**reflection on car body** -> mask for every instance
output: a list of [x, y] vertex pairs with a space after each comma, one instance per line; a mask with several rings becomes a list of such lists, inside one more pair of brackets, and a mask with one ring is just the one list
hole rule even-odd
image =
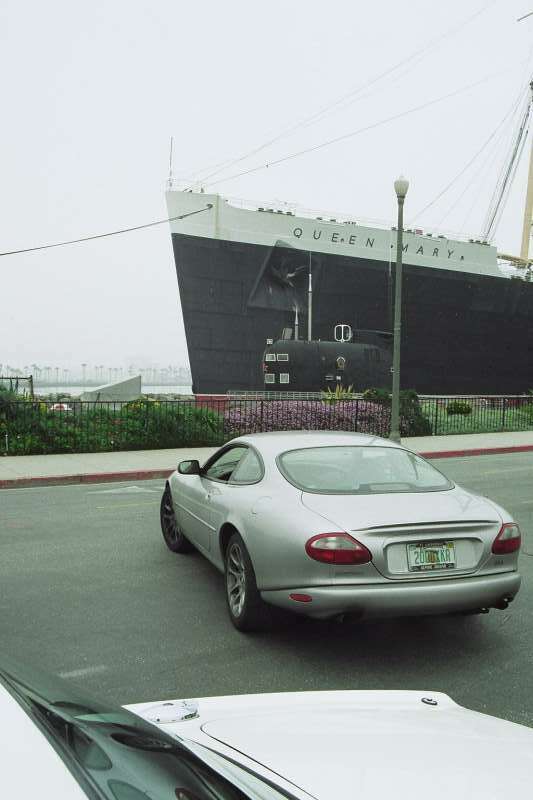
[[66, 682], [33, 669], [2, 659], [0, 666], [0, 710], [3, 721], [12, 723], [0, 733], [0, 762], [3, 788], [8, 788], [10, 797], [30, 798], [38, 796], [60, 800], [88, 798], [94, 800], [173, 800], [180, 796], [184, 800], [237, 800], [294, 798], [294, 794], [262, 784], [269, 794], [251, 794], [239, 785], [239, 769], [225, 770], [213, 766], [213, 761], [192, 750], [183, 739], [152, 724], [138, 714], [83, 697]]

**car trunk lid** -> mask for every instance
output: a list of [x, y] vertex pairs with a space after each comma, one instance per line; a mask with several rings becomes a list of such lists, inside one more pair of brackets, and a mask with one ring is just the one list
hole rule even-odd
[[[392, 580], [427, 580], [446, 577], [454, 577], [475, 572], [490, 553], [490, 544], [497, 535], [502, 520], [493, 506], [482, 498], [456, 488], [442, 492], [399, 493], [368, 495], [333, 495], [302, 493], [302, 504], [319, 514], [332, 525], [331, 531], [342, 530], [348, 531], [372, 552], [374, 566], [383, 576]], [[358, 567], [336, 567], [335, 580], [345, 581], [357, 577]]]

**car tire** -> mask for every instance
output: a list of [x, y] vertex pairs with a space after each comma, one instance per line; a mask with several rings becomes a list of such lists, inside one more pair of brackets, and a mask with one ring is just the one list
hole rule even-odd
[[193, 546], [185, 536], [177, 521], [173, 505], [171, 492], [169, 484], [167, 483], [161, 500], [160, 511], [160, 516], [161, 528], [164, 540], [169, 550], [175, 553], [187, 553], [193, 550]]
[[251, 560], [245, 545], [239, 533], [235, 532], [229, 540], [225, 553], [225, 582], [226, 600], [230, 619], [237, 630], [244, 632], [251, 632], [265, 629], [271, 621], [271, 616], [269, 608], [263, 601], [257, 588], [255, 574]]

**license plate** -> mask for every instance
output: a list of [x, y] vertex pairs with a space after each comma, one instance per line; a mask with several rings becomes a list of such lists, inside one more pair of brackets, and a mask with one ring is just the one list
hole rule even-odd
[[450, 541], [443, 542], [420, 542], [407, 544], [408, 567], [409, 571], [427, 571], [453, 569], [455, 566], [455, 551], [454, 542]]

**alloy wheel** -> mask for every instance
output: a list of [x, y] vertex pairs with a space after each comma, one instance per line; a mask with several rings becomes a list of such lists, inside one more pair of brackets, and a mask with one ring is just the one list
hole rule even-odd
[[242, 550], [238, 542], [233, 542], [230, 547], [227, 557], [226, 585], [229, 607], [231, 612], [234, 617], [240, 617], [246, 600], [246, 573], [244, 560]]
[[175, 514], [170, 497], [169, 497], [168, 493], [165, 493], [162, 508], [161, 520], [165, 535], [166, 538], [169, 544], [176, 544], [178, 541], [179, 533]]

